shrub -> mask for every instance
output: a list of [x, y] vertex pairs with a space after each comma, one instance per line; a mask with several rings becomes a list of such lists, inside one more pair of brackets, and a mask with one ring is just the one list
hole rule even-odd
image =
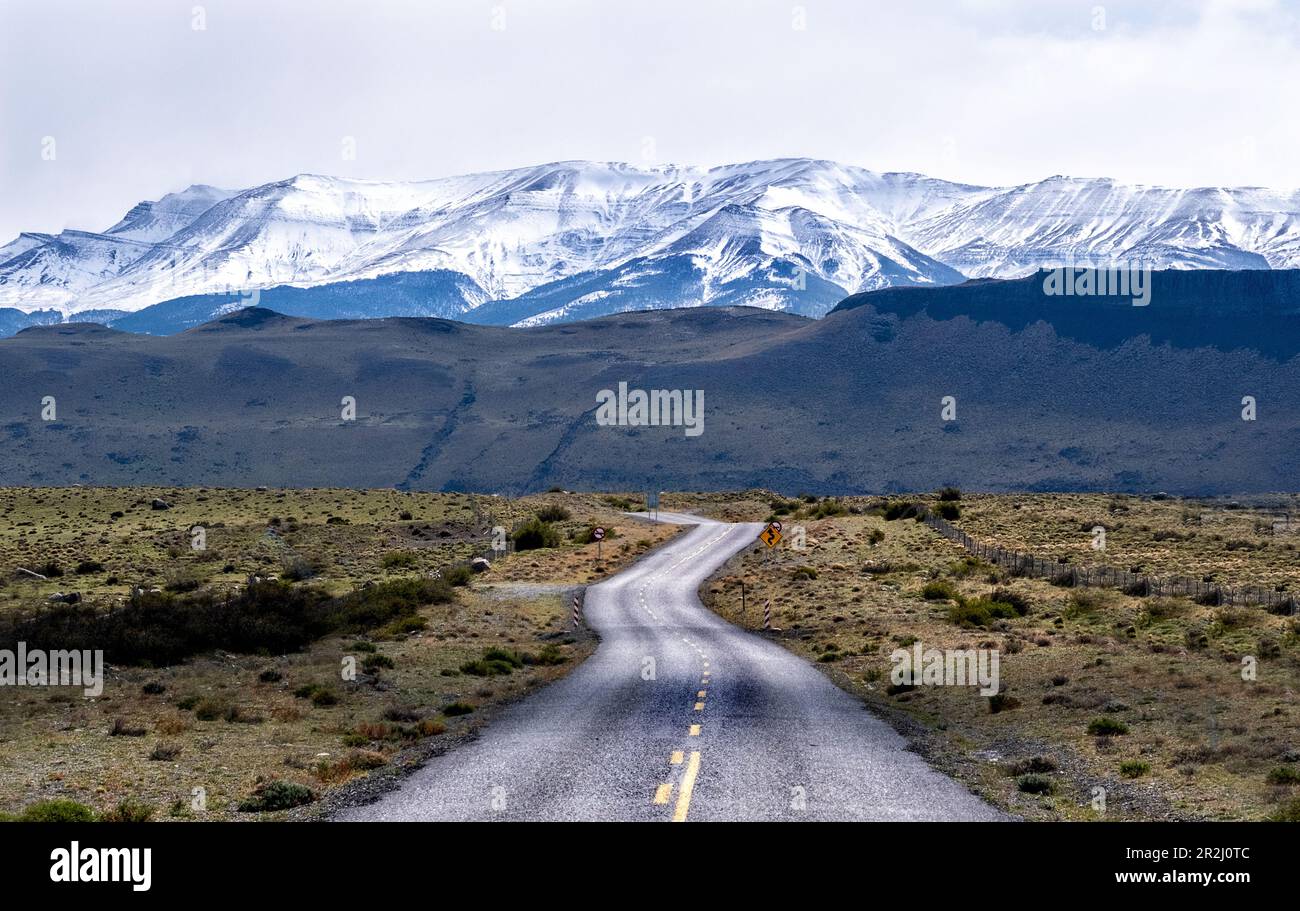
[[1019, 615], [1011, 605], [986, 598], [978, 598], [960, 602], [951, 606], [948, 611], [948, 619], [959, 626], [968, 627], [988, 627], [996, 619], [1011, 619]]
[[427, 628], [427, 621], [419, 616], [408, 616], [396, 619], [375, 631], [375, 635], [379, 638], [391, 640], [400, 638]]
[[299, 582], [311, 579], [319, 575], [319, 567], [313, 562], [301, 557], [297, 557], [288, 561], [282, 566], [280, 574], [281, 579], [291, 582]]
[[961, 513], [958, 505], [953, 502], [940, 502], [936, 509], [937, 514], [942, 518], [949, 521], [954, 521], [960, 518]]
[[383, 669], [391, 669], [395, 668], [395, 663], [392, 658], [382, 654], [374, 654], [365, 658], [363, 665], [363, 670], [367, 673], [372, 675]]
[[502, 676], [511, 674], [514, 670], [525, 666], [523, 657], [509, 650], [498, 648], [490, 648], [485, 650], [481, 659], [464, 663], [460, 668], [461, 672], [475, 676]]
[[182, 746], [172, 743], [161, 742], [153, 748], [148, 757], [152, 761], [156, 761], [169, 762], [175, 760], [182, 753]]
[[282, 673], [274, 669], [266, 669], [261, 671], [258, 678], [261, 683], [273, 683], [280, 682], [283, 678]]
[[1149, 763], [1139, 760], [1125, 760], [1120, 765], [1120, 772], [1123, 777], [1130, 778], [1139, 778], [1151, 771]]
[[206, 698], [199, 701], [194, 707], [194, 713], [196, 718], [201, 721], [214, 721], [224, 717], [231, 707], [221, 700], [210, 698]]
[[537, 653], [524, 653], [520, 657], [524, 665], [551, 666], [564, 664], [568, 659], [555, 643], [548, 643]]
[[962, 494], [959, 488], [949, 486], [942, 488], [939, 492], [938, 497], [940, 501], [958, 501], [962, 499]]
[[96, 574], [102, 572], [104, 568], [100, 562], [86, 560], [79, 563], [76, 567], [74, 571], [77, 575], [85, 575]]
[[1087, 728], [1087, 733], [1093, 736], [1116, 736], [1128, 734], [1129, 730], [1126, 724], [1115, 718], [1104, 716], [1099, 716], [1090, 721]]
[[955, 587], [949, 582], [941, 580], [928, 582], [922, 589], [922, 597], [928, 601], [934, 601], [947, 600], [960, 601], [961, 597]]
[[189, 722], [182, 716], [178, 714], [174, 714], [160, 718], [156, 725], [156, 729], [159, 734], [171, 736], [181, 733], [188, 729], [190, 726]]
[[252, 583], [237, 592], [222, 596], [208, 591], [183, 595], [166, 592], [139, 592], [122, 607], [102, 612], [87, 604], [58, 604], [41, 610], [8, 612], [0, 617], [0, 647], [15, 647], [20, 640], [30, 648], [103, 650], [108, 663], [162, 666], [176, 663], [194, 654], [216, 649], [245, 654], [281, 653], [295, 651], [331, 632], [364, 633], [401, 619], [410, 619], [423, 605], [449, 602], [455, 598], [452, 587], [442, 580], [414, 578], [391, 580], [335, 598], [316, 588], [269, 581]]
[[354, 774], [379, 768], [387, 764], [386, 758], [379, 752], [367, 750], [355, 750], [333, 764], [323, 759], [312, 769], [315, 776], [324, 784], [346, 780]]
[[1110, 600], [1106, 593], [1096, 590], [1080, 589], [1070, 593], [1065, 613], [1070, 616], [1075, 616], [1092, 613], [1106, 606]]
[[468, 564], [457, 564], [448, 568], [442, 572], [442, 579], [449, 585], [455, 587], [462, 587], [468, 585], [473, 576], [473, 572], [471, 568]]
[[271, 812], [289, 809], [309, 803], [316, 799], [315, 793], [309, 788], [300, 784], [278, 780], [274, 780], [258, 786], [250, 796], [238, 804], [238, 812]]
[[324, 687], [315, 689], [310, 698], [314, 706], [321, 707], [326, 707], [336, 705], [339, 701], [338, 696], [332, 691]]
[[1300, 822], [1300, 797], [1296, 797], [1281, 805], [1270, 815], [1269, 820], [1277, 822]]
[[1017, 708], [1021, 705], [1020, 700], [1004, 692], [999, 692], [988, 697], [989, 709], [990, 714], [995, 714]]
[[421, 719], [421, 714], [417, 709], [400, 706], [391, 706], [384, 710], [382, 717], [387, 721], [396, 722], [414, 722]]
[[1287, 766], [1280, 766], [1272, 768], [1267, 775], [1267, 780], [1269, 784], [1276, 785], [1292, 785], [1300, 783], [1300, 771], [1293, 767]]
[[95, 822], [95, 812], [89, 807], [68, 799], [51, 799], [36, 803], [26, 808], [18, 817], [22, 822], [44, 822], [67, 823]]
[[1020, 792], [1041, 795], [1050, 795], [1055, 793], [1056, 785], [1054, 781], [1044, 775], [1036, 774], [1028, 774], [1020, 777], [1017, 781], [1017, 787]]
[[1021, 594], [1005, 588], [996, 588], [989, 594], [989, 599], [994, 602], [1009, 605], [1018, 617], [1028, 616], [1032, 608], [1031, 602]]
[[1008, 774], [1015, 777], [1031, 774], [1044, 774], [1056, 771], [1058, 766], [1055, 760], [1047, 756], [1038, 755], [1015, 761], [1008, 768]]
[[559, 535], [552, 525], [537, 518], [534, 518], [516, 528], [512, 536], [517, 551], [557, 547], [560, 543]]
[[151, 821], [154, 813], [153, 807], [138, 800], [128, 798], [121, 801], [112, 809], [100, 816], [100, 821], [107, 822], [142, 823]]
[[443, 714], [449, 717], [461, 716], [469, 714], [474, 711], [474, 707], [471, 705], [462, 701], [458, 701], [449, 704], [442, 709]]
[[386, 569], [396, 569], [409, 568], [415, 566], [419, 560], [416, 553], [408, 551], [395, 551], [384, 554], [380, 564]]
[[840, 500], [826, 499], [818, 503], [815, 509], [810, 511], [809, 516], [812, 519], [822, 519], [839, 516], [846, 515], [848, 510]]
[[567, 521], [571, 518], [571, 514], [569, 510], [562, 506], [557, 504], [549, 504], [544, 506], [536, 512], [537, 519], [546, 523]]
[[145, 695], [159, 695], [165, 692], [166, 688], [162, 682], [158, 681], [150, 681], [143, 685], [141, 689]]
[[114, 720], [109, 732], [110, 736], [141, 737], [146, 735], [146, 730], [141, 727], [131, 727], [123, 718], [119, 717]]
[[812, 566], [799, 566], [792, 572], [791, 577], [793, 581], [809, 580], [813, 580], [817, 578], [817, 572]]
[[909, 518], [917, 518], [919, 515], [916, 505], [910, 502], [899, 502], [897, 501], [888, 503], [883, 513], [883, 518], [887, 521], [894, 521]]

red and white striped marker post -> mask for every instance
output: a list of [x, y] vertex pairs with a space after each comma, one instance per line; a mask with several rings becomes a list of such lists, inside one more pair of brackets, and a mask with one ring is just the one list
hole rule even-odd
[[771, 614], [770, 599], [765, 602], [764, 611], [764, 624], [763, 628], [766, 630], [771, 630]]
[[572, 604], [573, 606], [573, 622], [575, 630], [579, 628], [582, 624], [582, 617], [579, 594], [575, 593]]

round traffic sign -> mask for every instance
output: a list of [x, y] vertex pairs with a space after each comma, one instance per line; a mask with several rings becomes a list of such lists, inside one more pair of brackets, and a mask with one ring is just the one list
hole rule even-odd
[[603, 539], [605, 535], [605, 529], [601, 527], [596, 527], [593, 532], [593, 538], [598, 541]]
[[778, 532], [782, 531], [782, 524], [779, 520], [774, 520], [768, 524], [772, 529]]

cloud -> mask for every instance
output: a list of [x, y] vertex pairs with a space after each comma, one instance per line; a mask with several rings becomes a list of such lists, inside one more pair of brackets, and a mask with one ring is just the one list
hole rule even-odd
[[[712, 164], [785, 155], [831, 158], [880, 170], [914, 170], [978, 183], [1015, 184], [1058, 173], [1173, 185], [1238, 184], [1300, 186], [1300, 125], [1289, 113], [1300, 77], [1295, 4], [1263, 0], [1089, 3], [1070, 0], [958, 0], [921, 4], [818, 0], [662, 0], [634, 5], [580, 0], [469, 0], [435, 3], [218, 0], [202, 4], [205, 28], [194, 29], [193, 4], [24, 0], [0, 5], [0, 194], [0, 243], [22, 229], [107, 228], [134, 202], [197, 182], [242, 187], [307, 172], [390, 178], [431, 176], [569, 158]], [[41, 159], [41, 141], [56, 138], [57, 160]], [[342, 155], [350, 137], [356, 159]]]

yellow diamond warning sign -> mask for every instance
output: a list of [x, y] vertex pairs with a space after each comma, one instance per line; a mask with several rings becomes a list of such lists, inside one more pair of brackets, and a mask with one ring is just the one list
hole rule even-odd
[[779, 522], [770, 522], [759, 535], [759, 540], [763, 541], [769, 548], [776, 546], [782, 540], [781, 525]]

